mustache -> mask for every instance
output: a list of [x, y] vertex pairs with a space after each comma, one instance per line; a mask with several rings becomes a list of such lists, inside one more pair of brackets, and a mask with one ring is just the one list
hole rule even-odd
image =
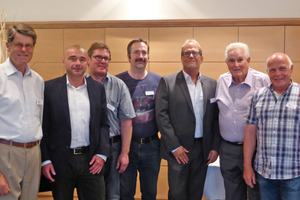
[[138, 58], [134, 61], [138, 62], [136, 61], [140, 61], [145, 62], [145, 59], [143, 58]]

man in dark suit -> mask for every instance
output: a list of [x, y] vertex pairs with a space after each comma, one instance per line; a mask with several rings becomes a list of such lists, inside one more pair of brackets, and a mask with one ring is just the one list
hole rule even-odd
[[109, 154], [109, 123], [107, 113], [105, 91], [103, 85], [95, 81], [91, 78], [85, 78], [84, 75], [89, 61], [87, 53], [82, 47], [75, 45], [67, 49], [63, 60], [63, 64], [66, 69], [66, 75], [49, 81], [45, 82], [43, 129], [44, 136], [41, 142], [42, 158], [42, 171], [46, 178], [52, 181], [52, 192], [55, 200], [69, 200], [73, 199], [74, 188], [77, 188], [79, 199], [105, 199], [105, 194], [104, 181], [102, 173], [102, 168], [106, 159]]
[[190, 39], [185, 42], [181, 51], [181, 61], [183, 65], [183, 70], [175, 74], [163, 77], [160, 81], [155, 99], [156, 109], [156, 117], [161, 135], [161, 156], [168, 161], [168, 172], [169, 190], [168, 199], [173, 200], [201, 200], [208, 165], [217, 159], [220, 140], [218, 121], [218, 110], [215, 98], [216, 81], [200, 74], [199, 70], [203, 60], [202, 51], [200, 46], [196, 40]]

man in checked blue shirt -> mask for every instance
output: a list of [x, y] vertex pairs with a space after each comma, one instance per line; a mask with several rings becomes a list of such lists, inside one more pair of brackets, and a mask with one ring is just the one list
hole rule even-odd
[[267, 71], [272, 84], [268, 87], [261, 88], [253, 96], [246, 120], [247, 124], [245, 132], [244, 149], [244, 178], [246, 183], [251, 187], [255, 184], [255, 179], [254, 172], [251, 165], [251, 162], [257, 139], [257, 150], [254, 168], [259, 174], [260, 189], [261, 199], [266, 200], [278, 200], [282, 199], [293, 200], [298, 200], [300, 196], [300, 103], [300, 86], [291, 80], [291, 75], [293, 71], [293, 64], [287, 55], [280, 53], [276, 53], [267, 59]]

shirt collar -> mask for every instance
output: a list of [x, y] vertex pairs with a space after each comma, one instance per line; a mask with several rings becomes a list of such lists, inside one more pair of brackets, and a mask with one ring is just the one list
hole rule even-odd
[[[292, 89], [291, 89], [293, 85], [294, 84], [292, 79], [291, 78], [291, 83], [287, 90], [281, 95], [287, 94], [288, 95], [289, 95]], [[269, 87], [270, 87], [271, 92], [275, 93], [273, 92], [275, 92], [273, 88], [273, 84], [271, 83]]]
[[[186, 81], [187, 81], [191, 80], [191, 76], [187, 74], [183, 69], [182, 71], [184, 76]], [[198, 80], [201, 81], [201, 73], [199, 72], [198, 76]]]
[[[250, 68], [248, 68], [247, 74], [245, 79], [244, 82], [240, 83], [242, 84], [246, 84], [251, 87], [252, 85], [252, 72]], [[237, 84], [233, 79], [232, 74], [230, 77], [230, 81], [228, 83], [228, 87], [229, 87], [233, 84]]]
[[[8, 57], [5, 63], [6, 63], [6, 68], [7, 76], [9, 76], [17, 72], [19, 72], [11, 62], [9, 58]], [[25, 74], [23, 75], [31, 75], [31, 71], [29, 67], [28, 68], [28, 64], [25, 69]]]
[[[107, 74], [105, 78], [104, 77], [103, 85], [104, 83], [104, 82], [109, 82], [111, 80], [111, 76], [107, 71]], [[87, 78], [91, 76], [89, 72], [86, 74], [85, 75], [86, 79]], [[106, 81], [106, 80], [107, 80], [108, 81]]]
[[[86, 87], [87, 83], [86, 82], [86, 78], [87, 77], [83, 76], [84, 80], [84, 85], [79, 86], [77, 89], [79, 89], [83, 87]], [[66, 82], [67, 86], [69, 86], [73, 88], [76, 88], [74, 87], [71, 85], [70, 84], [70, 83], [68, 79], [68, 77], [66, 74]]]

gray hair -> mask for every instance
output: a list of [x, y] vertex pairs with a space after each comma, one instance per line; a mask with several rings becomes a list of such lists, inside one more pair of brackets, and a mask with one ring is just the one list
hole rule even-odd
[[[290, 70], [293, 65], [292, 61], [291, 60], [288, 55], [283, 53], [283, 55], [285, 55], [288, 61], [289, 67]], [[266, 68], [267, 72], [269, 72], [268, 69], [268, 63], [271, 58], [271, 56], [272, 58], [274, 54], [272, 55], [267, 59], [266, 64]]]
[[183, 50], [185, 46], [189, 43], [194, 43], [198, 46], [201, 57], [202, 55], [202, 50], [200, 44], [194, 39], [187, 39], [183, 45], [181, 49], [181, 56], [183, 56]]
[[245, 59], [246, 59], [250, 58], [250, 54], [248, 45], [244, 43], [238, 42], [236, 43], [232, 43], [227, 46], [225, 50], [225, 61], [227, 61], [228, 57], [228, 52], [232, 50], [232, 49], [239, 48], [244, 49], [244, 55]]

